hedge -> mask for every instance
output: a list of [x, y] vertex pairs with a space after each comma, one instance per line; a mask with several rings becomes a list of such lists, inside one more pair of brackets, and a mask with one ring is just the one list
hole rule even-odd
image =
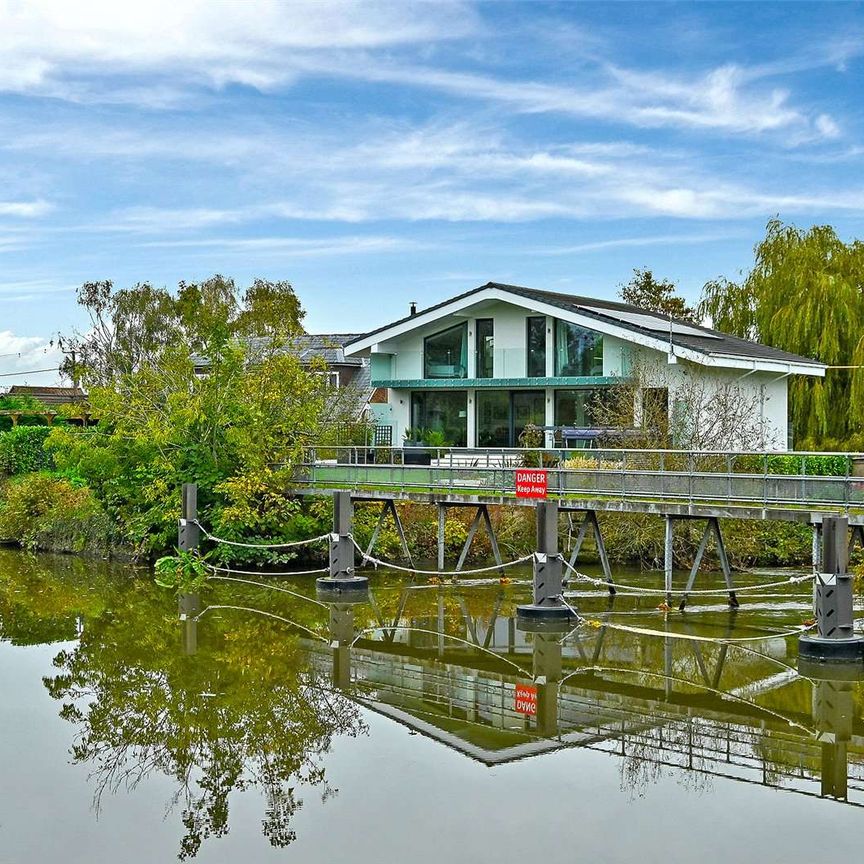
[[53, 464], [50, 454], [45, 450], [44, 445], [51, 429], [46, 426], [19, 426], [0, 434], [0, 474], [15, 475], [51, 469]]

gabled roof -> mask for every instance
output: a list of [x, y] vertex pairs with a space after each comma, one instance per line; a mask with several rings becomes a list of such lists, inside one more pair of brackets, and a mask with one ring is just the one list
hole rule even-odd
[[[346, 357], [344, 347], [348, 343], [361, 337], [363, 334], [301, 334], [286, 340], [286, 350], [295, 352], [302, 363], [310, 363], [316, 359], [321, 359], [330, 366], [339, 365], [357, 367], [362, 366], [362, 360], [355, 356]], [[268, 341], [267, 337], [252, 337], [247, 340], [249, 346], [254, 350], [259, 347], [265, 347]], [[209, 360], [202, 355], [194, 354], [191, 358], [194, 365], [204, 367], [209, 366]]]
[[[549, 307], [580, 318], [588, 326], [596, 325], [596, 329], [661, 350], [673, 349], [675, 353], [699, 363], [721, 366], [747, 366], [747, 360], [754, 368], [766, 364], [782, 364], [800, 367], [794, 371], [812, 375], [823, 375], [826, 366], [818, 361], [678, 319], [673, 319], [629, 304], [583, 296], [559, 293], [500, 283], [491, 282], [355, 338], [344, 344], [348, 354], [366, 349], [375, 341], [381, 341], [398, 333], [389, 331], [405, 331], [404, 325], [414, 322], [419, 327], [446, 315], [460, 307], [470, 306], [472, 301], [480, 302], [487, 297], [508, 302], [528, 301], [525, 305]], [[381, 340], [371, 338], [380, 335]]]
[[6, 395], [13, 396], [30, 396], [45, 405], [53, 405], [84, 402], [87, 397], [82, 389], [75, 387], [12, 385]]

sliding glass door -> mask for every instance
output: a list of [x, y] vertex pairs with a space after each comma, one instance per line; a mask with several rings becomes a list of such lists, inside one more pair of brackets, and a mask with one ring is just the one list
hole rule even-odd
[[545, 394], [543, 390], [531, 391], [481, 390], [476, 395], [477, 446], [486, 447], [519, 447], [519, 438], [526, 425], [544, 426], [545, 422]]

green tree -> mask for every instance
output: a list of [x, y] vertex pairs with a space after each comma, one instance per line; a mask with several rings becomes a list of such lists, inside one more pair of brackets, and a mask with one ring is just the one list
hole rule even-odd
[[678, 295], [676, 285], [670, 281], [656, 278], [650, 270], [636, 268], [632, 279], [626, 284], [619, 286], [619, 296], [625, 302], [647, 310], [680, 319], [694, 321], [698, 318], [696, 310], [688, 305], [685, 299]]
[[158, 363], [163, 353], [176, 345], [183, 345], [189, 353], [200, 353], [217, 348], [235, 336], [260, 336], [281, 337], [302, 333], [303, 309], [290, 283], [256, 279], [242, 294], [232, 280], [218, 274], [201, 282], [180, 282], [176, 294], [143, 282], [117, 291], [109, 280], [84, 283], [78, 291], [78, 303], [87, 311], [90, 323], [86, 333], [78, 333], [63, 341], [76, 351], [73, 360], [70, 349], [63, 370], [67, 377], [82, 375], [86, 385], [105, 385], [119, 377]]
[[272, 341], [258, 345], [254, 355], [245, 343], [232, 341], [208, 352], [210, 363], [208, 375], [196, 375], [192, 360], [182, 345], [164, 351], [158, 362], [116, 378], [109, 385], [92, 387], [89, 398], [99, 426], [83, 429], [68, 427], [53, 429], [48, 442], [58, 468], [84, 479], [127, 539], [143, 554], [166, 549], [172, 542], [179, 513], [179, 490], [183, 482], [198, 482], [202, 490], [201, 516], [229, 536], [283, 536], [298, 505], [285, 495], [286, 477], [323, 418], [329, 390], [325, 377], [305, 368], [294, 354]]
[[[766, 236], [755, 248], [755, 262], [751, 271], [738, 283], [721, 278], [705, 284], [699, 309], [718, 329], [820, 361], [828, 365], [860, 367], [864, 362], [864, 242], [844, 243], [830, 226], [813, 226], [807, 231], [774, 219], [767, 223]], [[829, 369], [824, 379], [794, 378], [789, 387], [794, 440], [806, 446], [841, 446], [864, 428], [864, 369]]]
[[[125, 539], [142, 554], [165, 551], [173, 543], [181, 483], [197, 482], [201, 488], [200, 513], [221, 534], [236, 538], [291, 536], [300, 505], [285, 493], [289, 473], [309, 441], [323, 440], [324, 430], [354, 407], [337, 401], [324, 373], [325, 363], [303, 363], [292, 347], [304, 314], [290, 283], [257, 281], [240, 297], [233, 281], [217, 275], [201, 283], [181, 283], [176, 296], [144, 284], [115, 292], [110, 283], [87, 283], [78, 296], [91, 312], [93, 328], [84, 341], [84, 378], [97, 428], [55, 428], [47, 442], [59, 470], [85, 481]], [[207, 374], [197, 374], [192, 353], [207, 357]]]

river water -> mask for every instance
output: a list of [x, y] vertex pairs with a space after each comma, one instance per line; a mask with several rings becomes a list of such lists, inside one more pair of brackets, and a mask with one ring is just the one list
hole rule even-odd
[[[0, 551], [0, 862], [238, 862], [597, 862], [803, 862], [825, 855], [858, 861], [864, 818], [864, 729], [861, 684], [803, 676], [796, 669], [796, 636], [782, 636], [811, 616], [807, 583], [741, 593], [742, 609], [731, 613], [721, 597], [696, 597], [685, 613], [659, 610], [657, 597], [607, 594], [591, 585], [573, 586], [571, 601], [588, 620], [572, 633], [523, 633], [512, 616], [529, 594], [526, 571], [510, 573], [510, 581], [433, 585], [378, 571], [364, 603], [320, 604], [311, 577], [274, 580], [265, 587], [226, 581], [209, 584], [200, 596], [180, 599], [153, 584], [147, 571], [71, 559]], [[657, 587], [659, 574], [620, 572], [621, 583]], [[785, 577], [759, 572], [738, 577], [753, 586]]]

